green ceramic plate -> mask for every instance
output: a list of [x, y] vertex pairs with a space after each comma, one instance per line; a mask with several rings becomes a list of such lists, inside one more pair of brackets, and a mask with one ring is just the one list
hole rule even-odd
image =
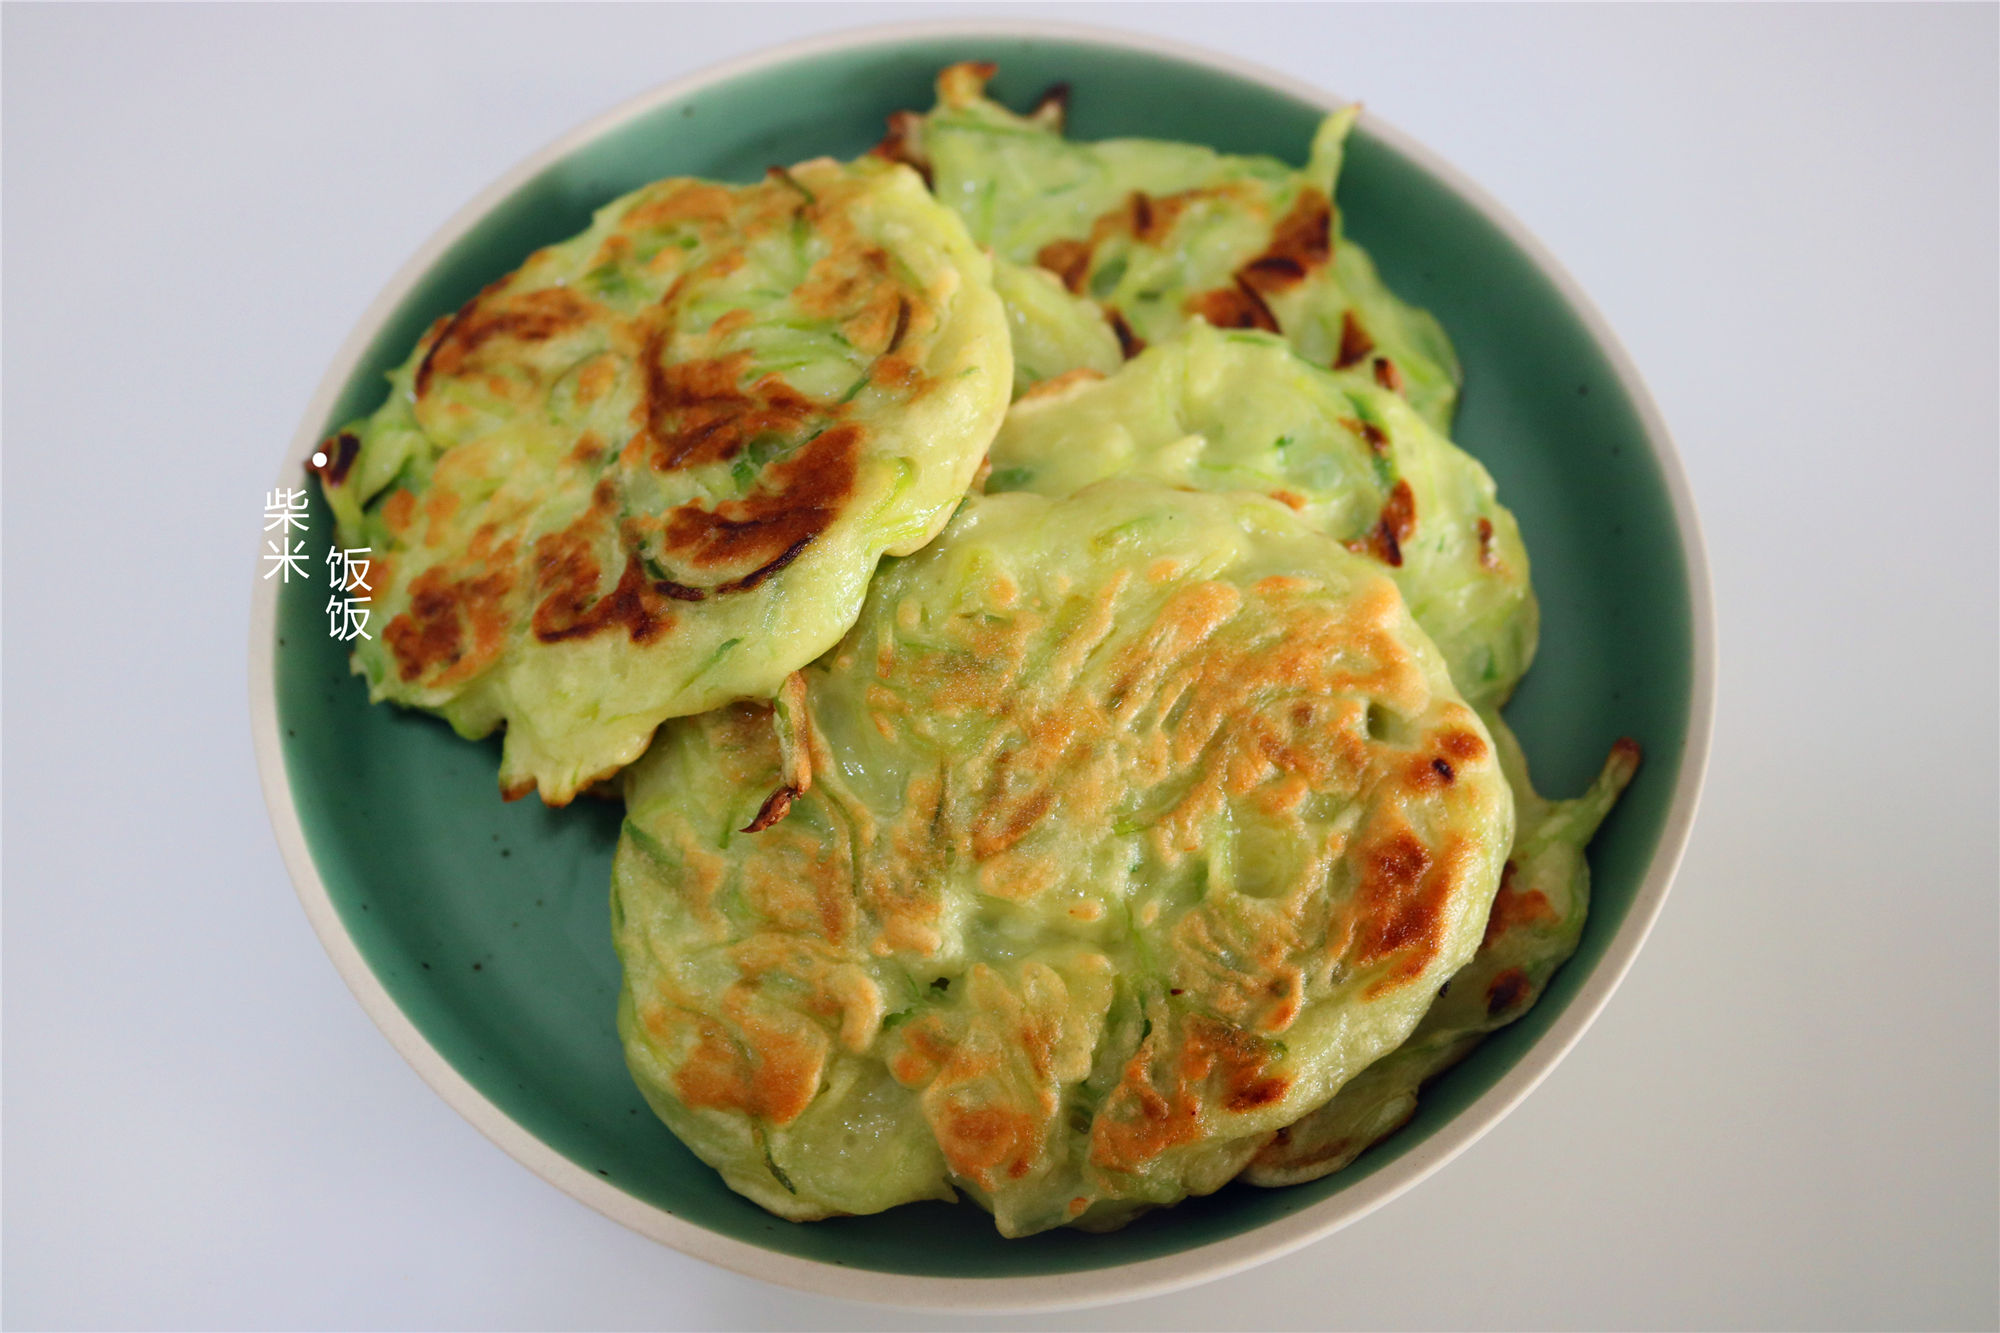
[[[1363, 118], [1340, 183], [1347, 223], [1401, 295], [1437, 313], [1455, 340], [1467, 372], [1458, 439], [1493, 471], [1529, 542], [1545, 621], [1540, 658], [1508, 711], [1548, 792], [1579, 791], [1615, 736], [1638, 738], [1647, 764], [1591, 849], [1596, 899], [1582, 947], [1535, 1009], [1430, 1088], [1413, 1123], [1333, 1178], [1283, 1191], [1234, 1186], [1103, 1236], [1058, 1231], [1008, 1242], [980, 1209], [925, 1203], [866, 1218], [789, 1225], [731, 1193], [646, 1110], [626, 1073], [613, 1023], [619, 968], [608, 937], [608, 881], [620, 810], [587, 800], [561, 811], [496, 795], [497, 742], [468, 745], [431, 717], [374, 707], [327, 631], [323, 582], [256, 580], [251, 649], [255, 743], [276, 835], [307, 912], [341, 973], [387, 1036], [441, 1095], [514, 1156], [564, 1190], [649, 1236], [727, 1267], [811, 1291], [903, 1304], [1003, 1310], [1074, 1306], [1157, 1292], [1234, 1271], [1293, 1249], [1381, 1204], [1465, 1148], [1543, 1077], [1608, 998], [1658, 911], [1688, 834], [1707, 751], [1713, 688], [1712, 628], [1705, 565], [1685, 479], [1657, 411], [1616, 341], [1580, 292], [1520, 226], [1443, 163], [1378, 121]], [[1177, 138], [1302, 161], [1315, 122], [1338, 99], [1269, 73], [1132, 35], [988, 22], [879, 29], [786, 48], [648, 93], [539, 152], [457, 215], [389, 285], [336, 358], [294, 442], [277, 484], [296, 487], [317, 440], [381, 400], [384, 373], [426, 327], [538, 246], [582, 229], [594, 206], [657, 176], [688, 174], [750, 181], [771, 164], [867, 149], [894, 108], [929, 106], [936, 69], [960, 58], [999, 61], [998, 96], [1019, 104], [1057, 80], [1073, 85], [1072, 133]], [[308, 538], [317, 577], [332, 524], [318, 509]]]

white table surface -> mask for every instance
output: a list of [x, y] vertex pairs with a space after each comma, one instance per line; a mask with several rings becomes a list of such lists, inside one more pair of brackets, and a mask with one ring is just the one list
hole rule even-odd
[[1499, 1129], [1411, 1195], [1285, 1261], [1172, 1297], [1047, 1318], [952, 1320], [821, 1301], [711, 1269], [622, 1230], [514, 1165], [427, 1089], [369, 1024], [308, 931], [266, 826], [248, 743], [244, 655], [260, 496], [324, 366], [377, 289], [435, 227], [511, 163], [584, 118], [660, 81], [804, 33], [940, 12], [842, 6], [671, 9], [7, 7], [4, 13], [4, 1318], [9, 1327], [1322, 1328], [1340, 1327], [1987, 1326], [1996, 1303], [1996, 225], [1996, 8], [1016, 8], [1180, 36], [1357, 96], [1479, 179], [1562, 257], [1626, 341], [1677, 434], [1707, 524], [1723, 661], [1714, 762], [1691, 849], [1663, 919], [1620, 994], [1571, 1058]]

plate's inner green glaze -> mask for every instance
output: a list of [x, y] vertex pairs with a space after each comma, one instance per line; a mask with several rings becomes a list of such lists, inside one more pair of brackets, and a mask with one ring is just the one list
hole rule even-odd
[[[1373, 253], [1393, 291], [1441, 318], [1466, 367], [1456, 439], [1490, 468], [1524, 532], [1544, 613], [1540, 655], [1508, 711], [1547, 794], [1574, 795], [1620, 734], [1644, 745], [1646, 765], [1590, 849], [1594, 907], [1581, 948], [1535, 1009], [1430, 1088], [1413, 1123], [1340, 1174], [1284, 1191], [1234, 1185], [1104, 1236], [1061, 1231], [1009, 1242], [972, 1206], [912, 1205], [877, 1216], [799, 1225], [782, 1222], [731, 1192], [649, 1113], [627, 1075], [613, 1023], [619, 971], [609, 937], [608, 890], [620, 810], [588, 799], [562, 811], [497, 796], [498, 740], [468, 745], [435, 718], [372, 707], [327, 629], [324, 583], [294, 581], [280, 593], [276, 689], [281, 733], [296, 803], [322, 880], [362, 955], [424, 1037], [497, 1107], [582, 1168], [681, 1218], [751, 1243], [845, 1266], [942, 1276], [1024, 1276], [1110, 1266], [1192, 1249], [1305, 1208], [1375, 1172], [1421, 1143], [1493, 1085], [1565, 1010], [1631, 907], [1664, 826], [1687, 740], [1692, 636], [1686, 569], [1669, 498], [1635, 410], [1581, 321], [1531, 262], [1469, 204], [1366, 133], [1366, 119], [1350, 144], [1339, 197], [1350, 233]], [[582, 229], [595, 205], [654, 178], [678, 173], [750, 181], [771, 164], [860, 152], [876, 140], [891, 109], [929, 106], [936, 69], [956, 59], [997, 60], [995, 95], [1019, 107], [1058, 80], [1072, 84], [1071, 133], [1083, 138], [1143, 134], [1301, 160], [1322, 110], [1227, 74], [1142, 53], [1058, 40], [941, 38], [807, 57], [656, 108], [552, 166], [513, 193], [425, 275], [381, 330], [324, 426], [371, 411], [384, 393], [383, 375], [438, 313], [449, 312], [536, 247]], [[317, 572], [333, 525], [319, 505], [307, 538]], [[1327, 81], [1348, 88], [1355, 76], [1329, 68]]]

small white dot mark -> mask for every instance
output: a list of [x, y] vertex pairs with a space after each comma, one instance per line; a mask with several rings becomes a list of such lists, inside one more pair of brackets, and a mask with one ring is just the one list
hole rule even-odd
[[322, 450], [313, 454], [310, 461], [313, 467], [318, 468], [325, 468], [327, 461], [327, 456]]

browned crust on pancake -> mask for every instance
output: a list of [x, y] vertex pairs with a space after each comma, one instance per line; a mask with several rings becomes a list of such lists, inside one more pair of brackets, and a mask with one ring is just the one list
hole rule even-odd
[[658, 592], [648, 580], [636, 554], [630, 554], [612, 593], [587, 603], [585, 589], [595, 590], [598, 571], [580, 544], [551, 547], [543, 585], [551, 590], [533, 613], [534, 637], [546, 644], [587, 637], [600, 632], [623, 629], [634, 644], [649, 644], [671, 630], [677, 619], [671, 605], [676, 599]]
[[1495, 976], [1488, 985], [1486, 1003], [1488, 1015], [1496, 1018], [1522, 1004], [1534, 991], [1533, 983], [1523, 969], [1516, 967], [1507, 969]]
[[1334, 369], [1346, 369], [1360, 362], [1374, 351], [1375, 343], [1356, 317], [1353, 311], [1343, 311], [1341, 336], [1334, 364]]
[[504, 564], [482, 567], [475, 564], [470, 572], [455, 574], [452, 568], [440, 566], [425, 571], [410, 586], [410, 607], [390, 621], [383, 634], [403, 681], [423, 679], [444, 686], [475, 675], [498, 658], [513, 623], [510, 594], [514, 585], [513, 570]]
[[1279, 221], [1265, 250], [1239, 267], [1238, 280], [1259, 293], [1277, 293], [1303, 282], [1311, 273], [1325, 266], [1332, 259], [1331, 205], [1326, 195], [1313, 187], [1303, 189], [1290, 210]]
[[[793, 296], [802, 313], [831, 322], [873, 359], [863, 373], [886, 391], [914, 396], [927, 391], [918, 342], [938, 327], [930, 296], [901, 279], [883, 246], [862, 239], [821, 178], [782, 173], [756, 187], [729, 187], [694, 181], [666, 182], [635, 201], [598, 248], [598, 262], [630, 264], [647, 228], [692, 228], [707, 247], [703, 267], [667, 280], [659, 262], [679, 263], [680, 250], [668, 245], [650, 269], [667, 288], [665, 298], [631, 312], [600, 305], [567, 285], [536, 285], [538, 256], [431, 326], [413, 382], [420, 409], [456, 381], [512, 410], [536, 412], [553, 383], [572, 370], [579, 404], [597, 403], [619, 383], [622, 365], [635, 364], [634, 432], [616, 458], [598, 429], [581, 432], [548, 483], [568, 487], [578, 471], [596, 479], [588, 509], [562, 529], [533, 541], [500, 539], [527, 523], [544, 496], [498, 471], [518, 464], [481, 454], [478, 437], [447, 446], [420, 492], [394, 486], [374, 504], [391, 542], [375, 556], [383, 574], [400, 565], [400, 552], [426, 546], [446, 556], [407, 587], [409, 603], [382, 632], [398, 679], [440, 689], [468, 681], [497, 661], [518, 632], [544, 645], [620, 632], [637, 645], [661, 642], [674, 630], [677, 605], [756, 588], [794, 561], [836, 520], [855, 494], [864, 435], [842, 402], [816, 402], [775, 373], [756, 374], [749, 351], [731, 346], [745, 317], [739, 311], [687, 336], [677, 313], [694, 277], [724, 275], [741, 264], [747, 239], [807, 217], [828, 245]], [[662, 512], [620, 512], [619, 469], [672, 473], [737, 460], [752, 446], [769, 461], [740, 498], [691, 500]], [[346, 481], [361, 444], [351, 433], [329, 439], [320, 475], [332, 486]], [[443, 429], [474, 420], [448, 402]], [[843, 176], [831, 190], [856, 188]], [[645, 559], [654, 549], [666, 571]]]
[[932, 166], [919, 150], [917, 142], [923, 119], [919, 113], [907, 110], [899, 110], [888, 115], [886, 134], [870, 151], [873, 155], [910, 166], [919, 173], [927, 187], [933, 186]]
[[766, 799], [751, 822], [739, 831], [747, 834], [760, 832], [780, 822], [801, 793], [797, 788], [788, 785], [777, 788]]
[[1376, 522], [1363, 537], [1345, 543], [1350, 550], [1368, 554], [1392, 567], [1400, 567], [1403, 561], [1402, 548], [1415, 534], [1417, 518], [1413, 491], [1406, 480], [1399, 479], [1391, 489]]
[[1196, 1141], [1214, 1131], [1207, 1109], [1211, 1104], [1235, 1115], [1255, 1111], [1283, 1099], [1290, 1085], [1271, 1046], [1261, 1039], [1197, 1012], [1178, 1016], [1167, 1029], [1157, 1025], [1144, 1037], [1091, 1128], [1090, 1161], [1104, 1170], [1135, 1172], [1172, 1148]]
[[765, 375], [746, 388], [740, 384], [751, 362], [748, 350], [716, 358], [670, 363], [663, 361], [664, 331], [656, 331], [644, 352], [645, 392], [642, 406], [645, 448], [652, 466], [663, 472], [729, 460], [759, 435], [794, 435], [827, 409], [802, 394], [773, 373]]
[[1105, 307], [1105, 314], [1117, 339], [1123, 356], [1128, 360], [1145, 350], [1147, 343], [1133, 331], [1121, 311], [1111, 307]]
[[[1453, 816], [1440, 826], [1415, 812], [1422, 803], [1460, 801], [1474, 765], [1497, 800], [1491, 747], [1462, 703], [1436, 701], [1435, 680], [1391, 582], [1368, 573], [1333, 597], [1322, 573], [1184, 582], [1166, 558], [1136, 562], [1094, 586], [1051, 593], [975, 563], [948, 615], [901, 601], [801, 677], [801, 689], [836, 690], [913, 756], [901, 793], [856, 794], [830, 759], [808, 798], [787, 777], [765, 714], [737, 710], [707, 722], [712, 752], [749, 756], [725, 776], [769, 795], [750, 827], [763, 830], [734, 875], [760, 932], [731, 947], [741, 979], [707, 1010], [716, 1032], [682, 1031], [677, 1090], [765, 1117], [819, 1071], [824, 1049], [785, 1025], [745, 1019], [783, 977], [813, 990], [800, 1006], [823, 1031], [848, 1022], [830, 976], [842, 959], [898, 958], [922, 996], [878, 1047], [890, 1075], [914, 1092], [952, 1174], [990, 1192], [1049, 1168], [1051, 1147], [1077, 1135], [1098, 1172], [1153, 1172], [1177, 1148], [1269, 1127], [1299, 1076], [1278, 1035], [1294, 1028], [1309, 995], [1348, 984], [1364, 999], [1436, 983], [1435, 970], [1486, 853]], [[1118, 829], [1169, 875], [1205, 873], [1204, 846], [1219, 817], [1293, 838], [1270, 883], [1239, 883], [1235, 892], [1179, 899], [1153, 939], [1159, 971], [1091, 993], [1093, 1006], [1130, 984], [1111, 1010], [1074, 1008], [1087, 961], [1055, 954], [990, 966], [939, 951], [953, 866], [987, 896], [1102, 920], [1104, 905], [1049, 897], [1073, 886], [1077, 853], [1069, 828], [1116, 828], [1132, 808], [1145, 811], [1136, 829]], [[1066, 1093], [1098, 1060], [1111, 1085], [1086, 1127]], [[1378, 739], [1367, 718], [1371, 704], [1424, 719], [1417, 742]], [[1359, 826], [1324, 827], [1320, 796], [1364, 806]], [[1065, 1026], [1080, 1012], [1111, 1029], [1065, 1054]], [[663, 993], [658, 1013], [696, 1001]], [[1134, 900], [1134, 929], [1155, 925]]]
[[1036, 263], [1056, 276], [1071, 293], [1080, 294], [1087, 278], [1092, 252], [1089, 242], [1072, 239], [1059, 239], [1042, 246], [1036, 256]]
[[1189, 311], [1218, 329], [1254, 329], [1274, 333], [1280, 332], [1278, 322], [1258, 292], [1239, 278], [1231, 287], [1208, 290], [1189, 299]]
[[779, 1011], [763, 1013], [746, 1001], [737, 989], [728, 996], [733, 1024], [746, 1038], [742, 1043], [732, 1040], [725, 1028], [711, 1018], [684, 1009], [660, 1018], [660, 1026], [685, 1025], [693, 1027], [696, 1043], [674, 1074], [675, 1089], [689, 1107], [739, 1111], [783, 1126], [802, 1113], [815, 1094], [828, 1051], [825, 1037], [805, 1019]]
[[1504, 868], [1500, 885], [1490, 909], [1482, 940], [1482, 948], [1490, 946], [1506, 934], [1519, 929], [1556, 924], [1558, 915], [1545, 893], [1538, 889], [1530, 889], [1524, 893], [1514, 886], [1518, 866], [1511, 858]]
[[718, 589], [725, 592], [750, 590], [795, 559], [838, 515], [854, 488], [858, 473], [862, 429], [848, 423], [828, 429], [802, 447], [794, 456], [768, 467], [756, 491], [740, 499], [723, 502], [711, 508], [698, 501], [682, 505], [666, 516], [662, 546], [675, 560], [701, 572], [744, 571]]
[[1266, 249], [1237, 267], [1230, 286], [1198, 293], [1189, 298], [1186, 309], [1218, 328], [1246, 328], [1281, 333], [1279, 322], [1263, 298], [1289, 290], [1326, 265], [1332, 257], [1331, 203], [1322, 192], [1307, 186], [1276, 225]]
[[1197, 201], [1226, 194], [1226, 188], [1202, 187], [1158, 197], [1133, 190], [1120, 204], [1095, 218], [1085, 238], [1062, 238], [1047, 243], [1037, 252], [1036, 264], [1054, 273], [1072, 293], [1083, 293], [1096, 250], [1112, 236], [1127, 235], [1141, 243], [1158, 248], [1166, 243], [1183, 212]]
[[527, 344], [545, 341], [585, 325], [595, 316], [592, 304], [566, 288], [555, 287], [508, 291], [511, 275], [485, 288], [460, 309], [429, 348], [416, 373], [414, 384], [419, 400], [427, 395], [435, 375], [456, 376], [474, 367], [480, 348], [498, 339]]
[[344, 431], [322, 443], [321, 450], [326, 456], [326, 463], [316, 467], [309, 459], [306, 469], [321, 476], [327, 485], [336, 486], [343, 484], [350, 469], [360, 450], [360, 441], [353, 433]]

